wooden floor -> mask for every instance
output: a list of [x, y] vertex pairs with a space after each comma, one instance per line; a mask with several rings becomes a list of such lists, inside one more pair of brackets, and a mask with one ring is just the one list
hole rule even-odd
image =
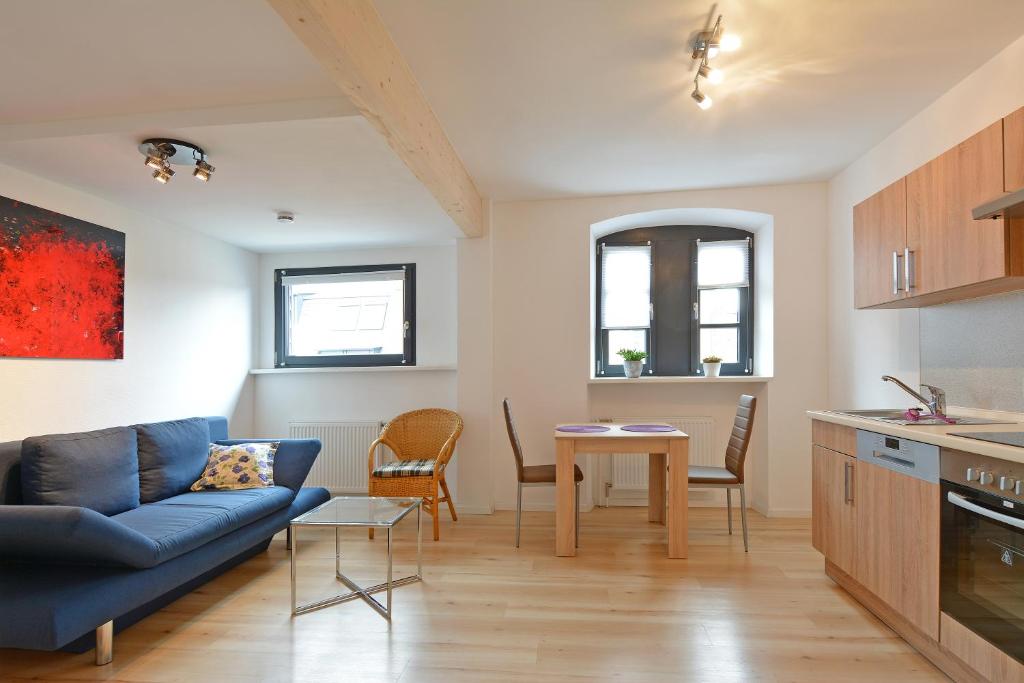
[[[741, 535], [727, 536], [723, 509], [691, 509], [690, 560], [667, 560], [663, 528], [646, 522], [646, 508], [599, 509], [582, 515], [580, 552], [577, 558], [555, 558], [552, 513], [525, 513], [522, 548], [512, 548], [513, 515], [466, 516], [457, 523], [443, 523], [441, 542], [424, 541], [425, 582], [396, 589], [394, 622], [391, 626], [361, 602], [352, 602], [290, 619], [288, 561], [283, 543], [275, 541], [271, 549], [116, 636], [113, 664], [94, 667], [91, 656], [0, 650], [0, 680], [235, 681], [467, 681], [620, 681], [630, 683], [657, 681], [946, 681], [938, 671], [825, 577], [822, 557], [809, 546], [809, 520], [767, 519], [751, 514], [751, 553], [744, 554]], [[300, 600], [309, 601], [340, 590], [333, 578], [333, 534], [314, 529], [300, 543]], [[343, 531], [342, 570], [367, 583], [381, 581], [385, 543], [380, 535], [373, 543], [356, 530]], [[396, 536], [397, 577], [411, 568], [414, 523]]]

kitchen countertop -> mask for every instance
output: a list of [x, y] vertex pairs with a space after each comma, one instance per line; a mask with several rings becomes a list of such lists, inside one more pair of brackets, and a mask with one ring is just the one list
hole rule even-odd
[[[1024, 463], [1024, 448], [1009, 446], [955, 436], [951, 434], [958, 432], [966, 433], [983, 432], [1017, 432], [1024, 431], [1024, 420], [1018, 415], [1007, 416], [1006, 414], [988, 415], [975, 411], [970, 411], [970, 416], [1016, 419], [1013, 423], [983, 425], [948, 425], [908, 426], [888, 423], [875, 420], [845, 415], [831, 411], [807, 411], [807, 415], [813, 419], [877, 433], [898, 437], [972, 453], [976, 453], [1017, 463]], [[959, 412], [950, 409], [950, 417], [967, 416], [967, 411]]]

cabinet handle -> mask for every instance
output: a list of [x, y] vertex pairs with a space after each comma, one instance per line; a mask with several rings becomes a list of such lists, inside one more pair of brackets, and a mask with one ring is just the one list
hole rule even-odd
[[905, 247], [903, 256], [904, 260], [904, 275], [905, 289], [908, 293], [915, 288], [915, 284], [916, 275], [913, 258], [914, 252], [909, 249], [909, 247]]
[[900, 283], [900, 255], [898, 251], [894, 250], [892, 253], [892, 292], [894, 296], [899, 294], [901, 290]]
[[853, 464], [849, 462], [844, 462], [844, 502], [849, 503], [853, 503], [853, 490], [851, 474], [853, 470]]

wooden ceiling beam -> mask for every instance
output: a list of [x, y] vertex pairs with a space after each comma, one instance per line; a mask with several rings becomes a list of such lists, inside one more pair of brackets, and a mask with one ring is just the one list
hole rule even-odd
[[483, 235], [483, 202], [474, 182], [462, 163], [419, 87], [408, 65], [394, 43], [371, 0], [267, 0], [326, 70], [337, 85], [364, 117], [378, 129], [398, 156], [432, 194], [467, 237]]

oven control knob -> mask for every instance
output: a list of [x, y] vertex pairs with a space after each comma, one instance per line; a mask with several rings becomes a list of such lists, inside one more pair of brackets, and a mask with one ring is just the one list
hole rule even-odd
[[970, 482], [971, 481], [976, 481], [979, 477], [979, 473], [977, 469], [973, 468], [967, 468], [966, 473], [966, 480]]
[[1001, 491], [1008, 491], [1014, 488], [1015, 481], [1012, 478], [1004, 476], [1000, 476], [998, 486]]
[[980, 484], [986, 486], [992, 484], [994, 480], [994, 477], [992, 473], [984, 471], [981, 471], [978, 480]]

